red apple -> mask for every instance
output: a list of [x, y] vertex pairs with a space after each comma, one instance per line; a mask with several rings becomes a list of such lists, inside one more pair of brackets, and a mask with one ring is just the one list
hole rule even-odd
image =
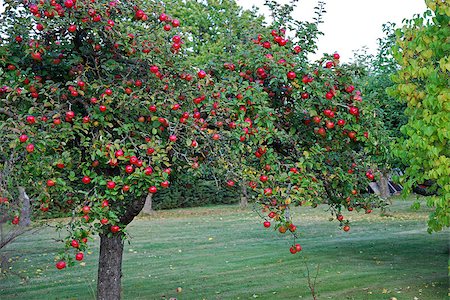
[[78, 241], [74, 239], [74, 240], [71, 241], [71, 246], [74, 248], [79, 248], [79, 242]]
[[84, 256], [85, 255], [81, 252], [80, 252], [76, 254], [75, 258], [78, 262], [79, 261], [83, 260]]
[[115, 153], [115, 157], [117, 158], [123, 156], [124, 154], [123, 150], [119, 149], [120, 150], [116, 150]]
[[91, 182], [91, 178], [87, 176], [83, 176], [82, 181], [84, 184], [89, 184]]
[[28, 140], [28, 136], [24, 134], [19, 137], [19, 141], [23, 143], [27, 141]]
[[139, 20], [143, 18], [145, 14], [146, 13], [142, 10], [137, 10], [135, 14], [136, 19], [140, 19]]
[[160, 185], [161, 187], [166, 188], [169, 186], [169, 182], [167, 180], [160, 183]]
[[31, 116], [27, 116], [26, 118], [26, 122], [31, 125], [31, 124], [35, 124], [36, 122], [36, 121], [35, 117], [30, 115]]
[[177, 19], [173, 19], [172, 22], [171, 21], [173, 27], [179, 27], [180, 25], [180, 21]]
[[60, 261], [56, 263], [56, 268], [60, 270], [65, 268], [66, 267], [66, 263], [64, 261]]
[[349, 107], [349, 112], [351, 115], [358, 116], [359, 114], [359, 109], [356, 107], [353, 106]]
[[30, 153], [31, 153], [33, 152], [35, 148], [33, 144], [28, 144], [26, 147], [26, 151]]
[[159, 19], [162, 23], [163, 22], [167, 20], [168, 18], [168, 16], [166, 14], [162, 13], [161, 15], [160, 13]]
[[65, 0], [64, 2], [64, 6], [69, 9], [73, 7], [74, 5], [74, 1], [72, 0]]
[[129, 174], [131, 174], [134, 170], [133, 166], [131, 165], [126, 165], [125, 168], [125, 172]]
[[120, 231], [120, 227], [116, 225], [112, 225], [110, 228], [110, 230], [112, 233], [116, 233]]
[[230, 179], [230, 180], [227, 181], [227, 185], [228, 187], [232, 187], [236, 184], [235, 183], [234, 181]]
[[352, 93], [354, 90], [355, 89], [353, 85], [349, 85], [351, 86], [347, 86], [345, 89], [346, 92], [348, 93]]
[[292, 71], [291, 71], [287, 73], [287, 78], [290, 80], [292, 80], [296, 78], [296, 73]]
[[136, 165], [138, 163], [139, 159], [135, 156], [131, 156], [129, 160], [130, 164], [132, 164]]
[[202, 79], [206, 77], [206, 72], [204, 70], [200, 70], [197, 74], [200, 79]]
[[154, 172], [153, 171], [152, 167], [148, 166], [150, 167], [146, 167], [144, 171], [144, 174], [146, 175], [150, 175]]
[[290, 225], [289, 223], [289, 229], [291, 232], [295, 232], [297, 228], [297, 226], [291, 223]]
[[83, 206], [82, 210], [83, 214], [87, 215], [89, 213], [91, 209], [89, 206], [85, 205], [86, 206]]
[[14, 216], [13, 220], [10, 222], [14, 225], [18, 225], [20, 220], [19, 216]]

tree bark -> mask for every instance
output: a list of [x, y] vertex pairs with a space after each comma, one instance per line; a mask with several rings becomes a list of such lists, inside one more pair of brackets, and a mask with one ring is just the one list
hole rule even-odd
[[25, 227], [29, 226], [31, 224], [30, 215], [30, 199], [28, 195], [26, 193], [24, 187], [18, 187], [19, 193], [19, 197], [21, 208], [21, 213], [20, 218], [19, 225]]
[[143, 213], [146, 214], [151, 214], [155, 211], [152, 208], [152, 202], [153, 194], [149, 193], [148, 193], [147, 197], [146, 197], [144, 206], [142, 210]]
[[117, 233], [109, 237], [105, 234], [100, 234], [100, 249], [98, 273], [97, 294], [97, 300], [119, 300], [121, 297], [121, 288], [122, 266], [122, 259], [124, 243], [123, 242], [123, 233]]
[[388, 176], [386, 172], [380, 172], [379, 188], [380, 192], [380, 196], [384, 199], [388, 199], [390, 196], [389, 185]]
[[[108, 237], [108, 232], [100, 233], [100, 248], [98, 274], [97, 289], [97, 300], [120, 300], [121, 296], [122, 259], [124, 245], [123, 240], [124, 234], [121, 232], [115, 233]], [[119, 218], [119, 222], [124, 227], [130, 223], [142, 210], [144, 206], [146, 197], [131, 200], [125, 211]]]
[[247, 187], [244, 180], [243, 182], [242, 180], [241, 188], [241, 192], [240, 207], [242, 208], [246, 208], [248, 205], [248, 198]]

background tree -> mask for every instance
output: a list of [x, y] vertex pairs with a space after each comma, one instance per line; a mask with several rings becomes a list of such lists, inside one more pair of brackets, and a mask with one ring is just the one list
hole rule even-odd
[[450, 225], [450, 209], [449, 205], [450, 193], [450, 150], [449, 146], [450, 122], [450, 100], [449, 79], [450, 63], [449, 59], [450, 49], [449, 36], [450, 4], [445, 1], [426, 1], [429, 9], [423, 15], [407, 21], [401, 29], [396, 30], [396, 44], [393, 49], [394, 57], [401, 68], [393, 78], [395, 86], [390, 90], [391, 94], [407, 105], [404, 112], [409, 121], [400, 130], [406, 137], [399, 140], [396, 154], [407, 167], [401, 182], [405, 188], [405, 192], [409, 192], [414, 185], [430, 180], [435, 181], [438, 195], [427, 199], [428, 205], [435, 208], [429, 219], [429, 231], [437, 231]]
[[197, 0], [191, 1], [173, 0], [165, 1], [165, 6], [167, 13], [175, 17], [183, 20], [184, 29], [186, 33], [185, 44], [185, 50], [191, 52], [190, 59], [193, 65], [200, 67], [206, 66], [227, 56], [231, 58], [238, 48], [243, 47], [250, 42], [248, 37], [253, 35], [258, 28], [264, 27], [264, 20], [263, 16], [258, 16], [257, 10], [247, 10], [238, 5], [237, 1], [229, 0]]
[[[183, 20], [183, 27], [186, 34], [184, 49], [190, 54], [189, 59], [192, 65], [205, 69], [215, 68], [214, 66], [222, 63], [224, 59], [231, 61], [233, 57], [245, 50], [251, 42], [251, 37], [255, 36], [258, 29], [263, 28], [265, 24], [263, 16], [258, 16], [258, 10], [245, 10], [234, 1], [225, 0], [203, 1], [189, 1], [171, 0], [165, 2], [166, 11], [173, 16]], [[233, 196], [235, 201], [240, 201], [242, 207], [247, 206], [249, 195], [245, 184], [241, 185], [241, 192], [227, 188], [227, 184], [218, 184], [226, 175], [222, 164], [216, 168], [202, 168], [196, 175], [204, 177], [195, 189], [195, 198], [187, 194], [182, 201], [189, 201], [196, 202], [205, 195], [211, 195], [209, 202], [220, 202], [229, 203]], [[191, 174], [183, 173], [187, 175], [176, 178], [181, 185], [192, 185]], [[155, 200], [161, 203], [166, 201], [161, 193]], [[242, 157], [236, 157], [239, 161]]]
[[[294, 245], [290, 249], [295, 254], [302, 247], [295, 243], [297, 236], [296, 227], [291, 220], [289, 206], [308, 204], [315, 207], [319, 204], [327, 203], [334, 218], [338, 219], [344, 231], [349, 231], [349, 223], [343, 215], [344, 210], [362, 210], [369, 214], [376, 207], [385, 205], [375, 195], [368, 196], [367, 184], [374, 179], [377, 166], [370, 155], [375, 147], [376, 138], [371, 131], [374, 118], [371, 105], [361, 97], [361, 93], [353, 86], [348, 67], [339, 65], [339, 54], [328, 55], [322, 60], [312, 64], [306, 59], [308, 51], [313, 51], [317, 34], [316, 23], [307, 26], [293, 19], [289, 7], [275, 5], [277, 20], [266, 30], [262, 30], [252, 38], [253, 43], [236, 54], [230, 62], [228, 57], [222, 58], [223, 66], [206, 70], [219, 81], [224, 80], [228, 83], [221, 93], [227, 98], [224, 102], [239, 108], [226, 122], [227, 142], [214, 149], [214, 153], [228, 153], [224, 158], [216, 161], [226, 166], [226, 184], [230, 187], [247, 184], [257, 197], [256, 208], [263, 208], [262, 215], [265, 219], [264, 226], [269, 227], [274, 224], [274, 228], [283, 233], [289, 230], [294, 234]], [[317, 11], [319, 20], [324, 7], [318, 6]], [[291, 39], [286, 28], [293, 31]], [[309, 29], [308, 35], [301, 34]], [[254, 92], [262, 89], [262, 93]]]
[[399, 128], [406, 123], [407, 119], [403, 112], [406, 106], [387, 93], [387, 89], [394, 84], [391, 78], [394, 73], [398, 70], [399, 66], [393, 57], [391, 48], [395, 43], [395, 24], [391, 23], [383, 24], [384, 37], [378, 39], [378, 47], [376, 55], [368, 54], [364, 48], [354, 53], [354, 59], [350, 65], [353, 71], [355, 80], [368, 101], [372, 104], [374, 116], [373, 129], [373, 134], [377, 136], [375, 151], [372, 158], [376, 159], [380, 167], [380, 176], [378, 184], [382, 198], [388, 198], [390, 194], [388, 183], [389, 176], [393, 168], [399, 168], [403, 170], [404, 166], [398, 158], [393, 155], [393, 148], [396, 141], [402, 134]]

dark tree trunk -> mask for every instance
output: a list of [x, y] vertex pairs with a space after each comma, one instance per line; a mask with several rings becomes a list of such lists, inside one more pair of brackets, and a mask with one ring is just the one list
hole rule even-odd
[[102, 300], [119, 300], [121, 296], [122, 258], [124, 244], [122, 238], [124, 234], [113, 234], [110, 238], [105, 234], [100, 234], [100, 249], [98, 273], [97, 295], [97, 299]]
[[30, 217], [30, 200], [29, 196], [26, 193], [24, 188], [22, 187], [18, 187], [19, 193], [19, 199], [21, 207], [21, 213], [19, 225], [24, 227], [29, 226], [31, 222]]
[[248, 198], [247, 187], [244, 180], [243, 179], [241, 186], [241, 192], [240, 207], [242, 208], [246, 208], [248, 205]]
[[388, 176], [386, 172], [380, 172], [379, 188], [380, 192], [380, 196], [384, 199], [388, 199], [390, 196], [389, 185]]
[[152, 208], [152, 202], [153, 194], [149, 193], [148, 194], [145, 201], [144, 207], [142, 211], [145, 214], [151, 214], [155, 211]]
[[[109, 238], [107, 232], [100, 234], [100, 249], [97, 288], [97, 300], [119, 300], [121, 296], [122, 258], [124, 245], [123, 240], [124, 234], [121, 232], [113, 234]], [[124, 226], [128, 225], [142, 210], [144, 206], [146, 197], [130, 201], [124, 213], [119, 217], [120, 223]]]

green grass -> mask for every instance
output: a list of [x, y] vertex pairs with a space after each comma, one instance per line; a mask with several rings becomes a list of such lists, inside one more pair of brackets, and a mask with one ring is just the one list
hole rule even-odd
[[[123, 268], [123, 299], [213, 299], [312, 299], [307, 283], [305, 262], [313, 273], [320, 264], [316, 288], [320, 299], [388, 299], [393, 296], [399, 299], [448, 299], [448, 231], [429, 235], [426, 231], [427, 209], [414, 211], [409, 208], [412, 202], [397, 200], [391, 208], [390, 217], [382, 217], [376, 211], [369, 215], [359, 214], [354, 212], [344, 214], [353, 221], [351, 231], [347, 233], [340, 230], [336, 221], [328, 222], [328, 213], [324, 211], [325, 207], [296, 209], [295, 219], [302, 234], [300, 242], [304, 248], [301, 254], [291, 255], [288, 250], [291, 239], [264, 228], [257, 214], [250, 210], [241, 210], [234, 206], [221, 206], [175, 210], [159, 212], [151, 217], [138, 218], [130, 226], [131, 244], [125, 246]], [[2, 251], [12, 259], [10, 274], [0, 279], [0, 299], [95, 299], [98, 238], [92, 249], [93, 253], [85, 258], [85, 266], [80, 265], [61, 271], [54, 269], [53, 256], [61, 245], [53, 242], [55, 234], [49, 227], [33, 235], [24, 235]], [[181, 294], [176, 292], [177, 287], [183, 287]]]

